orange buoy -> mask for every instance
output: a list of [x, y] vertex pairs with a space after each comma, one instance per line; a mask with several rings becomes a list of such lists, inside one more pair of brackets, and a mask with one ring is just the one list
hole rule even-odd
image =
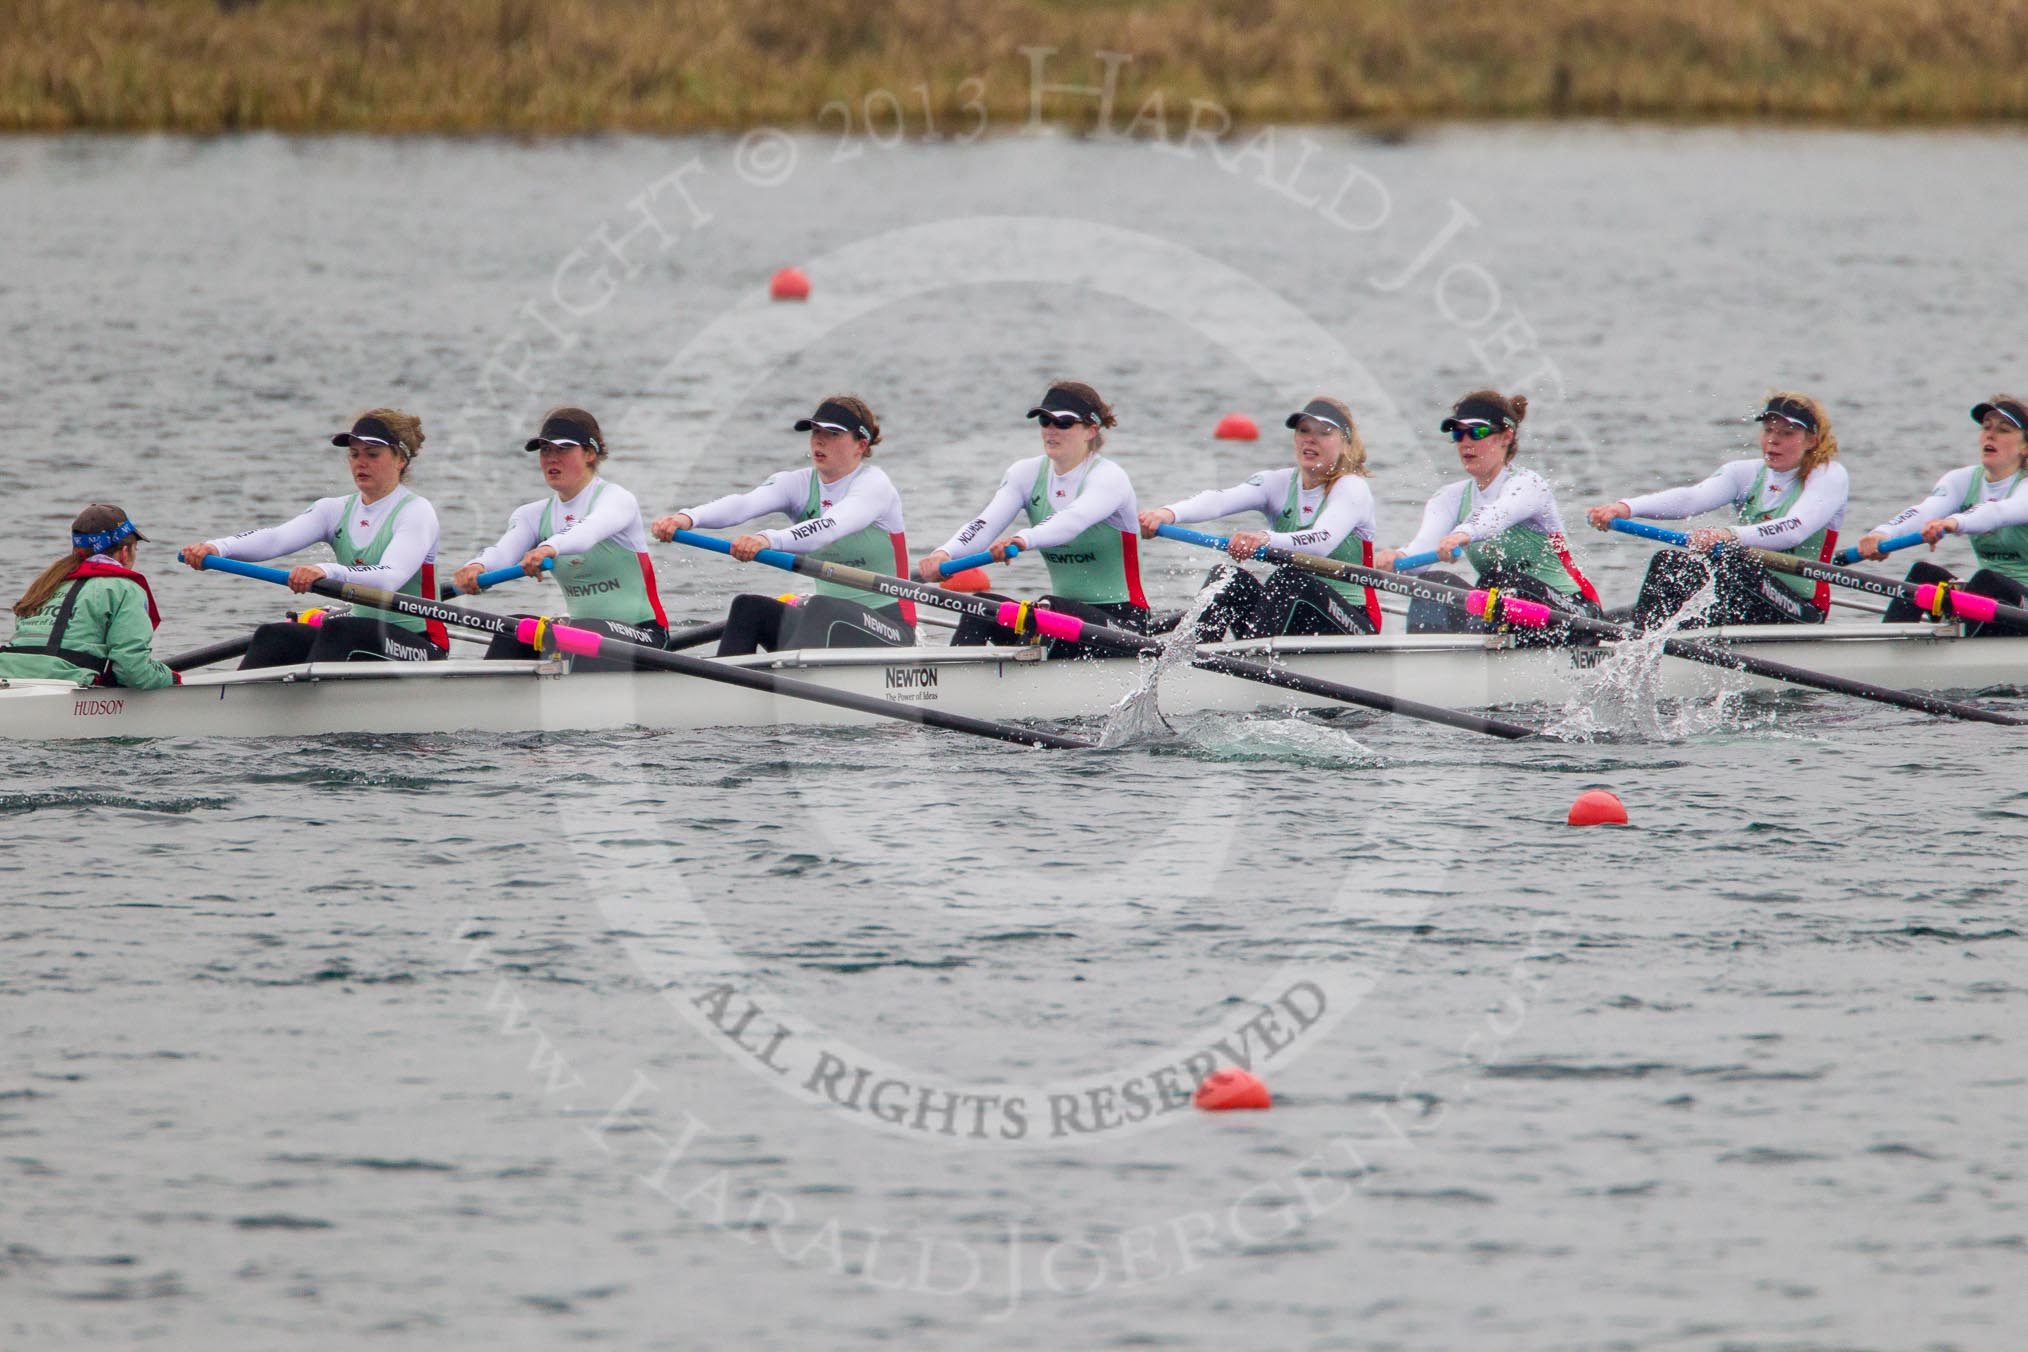
[[1211, 1072], [1198, 1086], [1193, 1099], [1194, 1106], [1201, 1110], [1216, 1111], [1243, 1109], [1269, 1109], [1272, 1105], [1272, 1099], [1265, 1084], [1250, 1072], [1236, 1068], [1228, 1067]]
[[810, 292], [810, 279], [800, 268], [790, 266], [776, 272], [770, 282], [770, 297], [778, 301], [790, 300], [799, 301], [807, 300]]
[[1622, 801], [1611, 792], [1599, 788], [1582, 792], [1573, 802], [1568, 813], [1568, 824], [1575, 826], [1589, 826], [1605, 824], [1628, 824], [1628, 816]]
[[1257, 440], [1259, 436], [1258, 426], [1253, 419], [1241, 413], [1231, 413], [1224, 416], [1217, 425], [1214, 435], [1217, 439], [1241, 440], [1250, 441]]
[[990, 578], [983, 568], [975, 567], [961, 571], [943, 579], [939, 585], [943, 588], [957, 592], [985, 592], [991, 587]]

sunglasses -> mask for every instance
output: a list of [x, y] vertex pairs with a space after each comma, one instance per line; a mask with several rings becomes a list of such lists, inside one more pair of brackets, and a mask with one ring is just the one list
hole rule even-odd
[[1486, 424], [1454, 424], [1450, 433], [1453, 442], [1461, 442], [1468, 437], [1475, 442], [1484, 440], [1496, 434], [1496, 429]]
[[1060, 430], [1066, 430], [1079, 424], [1084, 421], [1080, 416], [1068, 413], [1044, 414], [1038, 415], [1038, 420], [1042, 425], [1056, 428]]

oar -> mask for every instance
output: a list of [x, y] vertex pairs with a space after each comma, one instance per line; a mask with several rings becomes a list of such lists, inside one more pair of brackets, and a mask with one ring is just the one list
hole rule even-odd
[[720, 620], [669, 633], [665, 648], [671, 651], [698, 646], [721, 638], [727, 627], [727, 621]]
[[[1770, 568], [1812, 580], [1893, 598], [1902, 596], [1939, 619], [1946, 607], [1961, 618], [1983, 623], [1998, 619], [2028, 626], [2028, 610], [1965, 591], [1953, 583], [1912, 583], [1804, 559], [1792, 554], [1746, 545], [1744, 553]], [[1613, 530], [1687, 547], [1687, 534], [1637, 522], [1614, 520]], [[1921, 543], [1921, 536], [1901, 537]]]
[[[482, 591], [502, 583], [527, 576], [521, 565], [515, 564], [479, 574], [475, 580], [476, 586]], [[440, 588], [440, 599], [450, 600], [461, 594], [454, 584], [447, 583]], [[541, 564], [541, 571], [548, 572], [554, 570], [554, 557], [545, 557]]]
[[[983, 567], [999, 561], [988, 551], [964, 556], [949, 560], [939, 565], [939, 574], [947, 579], [969, 569]], [[1021, 546], [1009, 544], [1005, 550], [1006, 562], [1012, 562], [1021, 552]]]
[[252, 634], [233, 639], [225, 640], [191, 650], [168, 658], [164, 664], [173, 671], [182, 672], [245, 655], [252, 643]]
[[[602, 657], [856, 711], [1031, 746], [1090, 748], [1094, 743], [1047, 732], [863, 696], [765, 672], [639, 645], [538, 618], [516, 619], [356, 584], [320, 579], [310, 585], [312, 591], [363, 606], [402, 613], [492, 634], [509, 634], [541, 651], [555, 650], [581, 656]], [[290, 573], [208, 554], [201, 567], [287, 585]]]
[[[1877, 547], [1878, 552], [1883, 555], [1892, 553], [1925, 543], [1924, 536], [1920, 532], [1894, 537], [1881, 541]], [[1834, 556], [1834, 563], [1841, 565], [1847, 565], [1860, 561], [1863, 556], [1855, 545], [1839, 551]]]
[[[1763, 658], [1750, 657], [1727, 648], [1676, 638], [1665, 638], [1660, 646], [1668, 655], [1804, 686], [1933, 714], [1983, 722], [2014, 725], [2028, 721], [1932, 696], [1902, 691], [1820, 673]], [[1456, 605], [1472, 596], [1468, 589], [1373, 569], [1336, 560], [1263, 546], [1254, 557], [1270, 562], [1295, 566], [1320, 576], [1335, 577], [1414, 597]], [[1629, 627], [1580, 615], [1557, 613], [1555, 623], [1576, 632], [1620, 639], [1637, 637]], [[1222, 550], [1226, 540], [1164, 524], [1157, 532], [1165, 537]], [[1498, 598], [1503, 612], [1511, 603], [1505, 595]]]
[[[1165, 648], [1160, 640], [1023, 603], [996, 601], [770, 548], [757, 553], [755, 561], [841, 585], [982, 618], [1022, 636], [1031, 633], [1107, 648], [1122, 653], [1159, 653]], [[1192, 666], [1306, 694], [1510, 739], [1535, 738], [1544, 735], [1524, 726], [1387, 695], [1230, 656], [1198, 652]], [[677, 531], [675, 541], [716, 552], [730, 553], [728, 541], [687, 531]], [[1549, 614], [1547, 606], [1519, 600], [1516, 605]]]

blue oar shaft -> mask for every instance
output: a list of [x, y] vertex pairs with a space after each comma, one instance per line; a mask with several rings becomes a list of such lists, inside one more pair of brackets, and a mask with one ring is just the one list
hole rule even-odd
[[[732, 551], [730, 541], [689, 530], [677, 530], [671, 539], [677, 542], [730, 556]], [[796, 571], [796, 555], [783, 551], [764, 548], [756, 554], [755, 561], [790, 571]]]
[[[1895, 537], [1882, 541], [1878, 547], [1878, 552], [1883, 555], [1892, 553], [1925, 543], [1924, 538], [1919, 532]], [[1848, 565], [1860, 561], [1862, 556], [1856, 546], [1838, 551], [1833, 561], [1840, 565]]]
[[[939, 565], [940, 575], [947, 578], [973, 568], [983, 567], [997, 562], [989, 550], [949, 560]], [[1007, 561], [1012, 562], [1021, 552], [1020, 546], [1009, 544], [1005, 551]]]
[[[476, 585], [483, 590], [499, 584], [526, 576], [523, 567], [518, 563], [487, 572], [481, 573], [476, 580]], [[544, 558], [541, 564], [541, 569], [546, 572], [554, 570], [555, 558]]]
[[1687, 533], [1653, 525], [1645, 522], [1625, 519], [1615, 519], [1610, 524], [1610, 529], [1616, 532], [1679, 546], [1688, 546], [1689, 537]]

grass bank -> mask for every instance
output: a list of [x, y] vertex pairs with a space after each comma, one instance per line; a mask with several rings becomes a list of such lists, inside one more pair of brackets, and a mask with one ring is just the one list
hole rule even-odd
[[[0, 130], [280, 130], [584, 132], [856, 123], [963, 132], [982, 122], [1004, 128], [1029, 117], [1033, 74], [1024, 46], [1057, 48], [1043, 69], [1047, 82], [1098, 85], [1107, 73], [1100, 51], [1132, 54], [1117, 70], [1115, 126], [1123, 126], [1158, 93], [1176, 135], [1193, 99], [1214, 102], [1240, 121], [1401, 123], [1456, 118], [1630, 117], [1661, 120], [1774, 119], [1869, 125], [2013, 120], [2028, 116], [2028, 0], [1294, 0], [1212, 0], [1208, 3], [999, 0], [0, 0]], [[1095, 98], [1045, 96], [1043, 116], [1088, 127], [1097, 113]]]

